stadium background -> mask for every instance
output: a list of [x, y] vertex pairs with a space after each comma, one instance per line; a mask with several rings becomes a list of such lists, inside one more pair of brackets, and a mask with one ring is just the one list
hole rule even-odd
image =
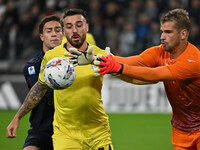
[[[160, 43], [160, 30], [159, 19], [162, 14], [171, 9], [178, 8], [183, 8], [189, 11], [191, 22], [191, 32], [188, 41], [200, 48], [199, 42], [200, 36], [199, 32], [200, 16], [200, 0], [0, 0], [0, 150], [7, 150], [20, 149], [23, 143], [29, 127], [28, 120], [29, 115], [22, 119], [18, 133], [17, 139], [6, 139], [6, 128], [24, 99], [25, 96], [28, 91], [22, 73], [22, 69], [26, 61], [40, 51], [42, 46], [39, 37], [37, 28], [38, 22], [43, 16], [54, 14], [61, 15], [62, 10], [69, 8], [83, 8], [87, 13], [90, 26], [89, 32], [93, 34], [97, 45], [102, 48], [110, 46], [113, 54], [117, 55], [126, 56], [135, 55], [140, 53], [146, 48]], [[110, 118], [110, 122], [111, 126], [113, 143], [116, 150], [130, 150], [134, 149], [143, 150], [168, 150], [173, 149], [171, 143], [171, 127], [170, 123], [171, 113], [171, 109], [168, 103], [161, 83], [154, 85], [137, 86], [122, 82], [113, 77], [106, 76], [103, 89], [103, 96], [104, 106]]]

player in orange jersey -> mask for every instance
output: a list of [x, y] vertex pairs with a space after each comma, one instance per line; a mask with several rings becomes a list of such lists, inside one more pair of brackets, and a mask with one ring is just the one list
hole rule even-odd
[[138, 56], [124, 57], [120, 57], [109, 55], [106, 57], [100, 55], [101, 61], [97, 61], [93, 62], [97, 65], [100, 65], [100, 68], [95, 71], [97, 75], [103, 75], [109, 73], [114, 73], [121, 74], [130, 78], [134, 79], [138, 79], [144, 81], [144, 83], [149, 82], [156, 82], [163, 81], [168, 98], [171, 105], [173, 113], [171, 122], [173, 127], [172, 136], [172, 143], [174, 146], [174, 150], [200, 150], [200, 53], [198, 49], [193, 45], [187, 41], [189, 33], [190, 27], [190, 21], [188, 16], [188, 12], [182, 9], [175, 9], [166, 13], [161, 19], [161, 38], [161, 45], [149, 48]]

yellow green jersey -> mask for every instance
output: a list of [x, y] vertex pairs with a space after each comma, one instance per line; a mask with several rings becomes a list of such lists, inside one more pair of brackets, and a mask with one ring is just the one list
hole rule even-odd
[[[53, 125], [62, 130], [66, 134], [74, 138], [81, 138], [88, 139], [98, 137], [103, 135], [105, 137], [110, 137], [110, 129], [108, 119], [108, 117], [105, 112], [103, 107], [103, 103], [101, 97], [101, 92], [102, 86], [103, 76], [99, 77], [95, 77], [93, 69], [96, 67], [90, 64], [88, 65], [76, 66], [75, 69], [76, 73], [76, 77], [72, 85], [65, 89], [59, 90], [54, 90], [54, 101], [55, 107], [54, 120]], [[65, 44], [57, 47], [45, 53], [44, 57], [42, 62], [41, 69], [39, 76], [39, 83], [45, 84], [43, 77], [43, 71], [44, 67], [49, 60], [56, 57], [68, 58], [63, 55], [67, 50]], [[94, 49], [93, 48], [94, 55], [99, 54], [105, 55], [105, 51], [93, 45]]]

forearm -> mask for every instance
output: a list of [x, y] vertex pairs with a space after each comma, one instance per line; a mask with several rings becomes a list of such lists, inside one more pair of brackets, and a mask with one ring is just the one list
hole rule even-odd
[[138, 85], [152, 84], [158, 83], [154, 81], [154, 82], [147, 81], [135, 79], [131, 77], [125, 75], [121, 75], [119, 76], [115, 76], [118, 78], [126, 82]]
[[20, 119], [30, 111], [40, 102], [42, 98], [45, 94], [47, 89], [47, 86], [42, 84], [38, 82], [36, 82], [36, 83], [31, 89], [25, 99], [22, 105], [17, 113], [15, 117], [18, 117], [16, 118]]
[[115, 56], [113, 57], [116, 62], [123, 64], [127, 64], [133, 66], [146, 66], [143, 60], [140, 56], [136, 55], [138, 56], [123, 57]]
[[166, 81], [174, 80], [174, 78], [169, 70], [166, 66], [162, 66], [154, 68], [146, 67], [141, 67], [125, 65], [124, 66], [122, 74], [133, 78], [138, 80], [142, 80], [151, 82]]

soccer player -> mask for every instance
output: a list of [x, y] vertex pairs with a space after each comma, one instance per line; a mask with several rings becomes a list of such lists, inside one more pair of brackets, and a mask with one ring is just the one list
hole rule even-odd
[[[74, 149], [75, 150], [113, 150], [110, 128], [108, 118], [103, 108], [101, 97], [101, 92], [103, 76], [97, 78], [93, 76], [93, 70], [95, 66], [89, 64], [84, 66], [75, 66], [76, 74], [76, 78], [72, 85], [66, 89], [60, 90], [54, 90], [54, 103], [55, 109], [53, 125], [54, 132], [52, 137], [53, 139], [54, 150]], [[80, 9], [70, 9], [65, 12], [63, 18], [64, 29], [64, 33], [68, 41], [63, 45], [61, 45], [45, 53], [43, 58], [41, 70], [38, 81], [36, 83], [31, 89], [26, 98], [24, 102], [11, 123], [7, 129], [7, 136], [12, 137], [16, 135], [16, 130], [19, 124], [19, 120], [39, 103], [42, 98], [47, 90], [47, 86], [44, 81], [43, 77], [43, 73], [44, 67], [47, 62], [53, 58], [58, 57], [65, 57], [64, 54], [72, 47], [76, 48], [80, 50], [89, 52], [94, 51], [94, 55], [99, 53], [100, 54], [105, 55], [105, 51], [93, 45], [88, 44], [86, 40], [86, 33], [88, 32], [89, 26], [87, 23], [86, 16], [84, 11]], [[85, 54], [85, 58], [89, 57]]]
[[[25, 141], [25, 143], [23, 147], [23, 150], [53, 150], [52, 138], [51, 137], [53, 133], [53, 126], [52, 126], [54, 110], [53, 97], [53, 90], [49, 88], [48, 88], [46, 93], [42, 99], [42, 101], [32, 110], [31, 115], [29, 120], [31, 125], [31, 129], [28, 131], [28, 135]], [[23, 70], [26, 81], [29, 88], [30, 90], [33, 86], [37, 82], [41, 64], [44, 54], [51, 49], [61, 44], [63, 35], [62, 26], [62, 24], [59, 17], [54, 15], [51, 16], [48, 16], [42, 19], [39, 25], [39, 29], [40, 37], [43, 43], [43, 50], [37, 55], [30, 60], [28, 61]], [[6, 135], [9, 137], [14, 137], [17, 135], [15, 134], [11, 135]], [[11, 126], [8, 126], [8, 131], [10, 127]]]
[[165, 88], [165, 90], [172, 108], [173, 113], [171, 122], [173, 127], [172, 132], [172, 143], [174, 146], [174, 150], [200, 150], [200, 54], [199, 49], [189, 42], [188, 43], [188, 38], [190, 27], [190, 21], [188, 16], [188, 12], [182, 9], [175, 9], [168, 12], [162, 17], [160, 22], [161, 26], [160, 31], [161, 29], [161, 45], [152, 47], [137, 56], [125, 57], [120, 57], [109, 55], [107, 57], [99, 56], [102, 60], [93, 62], [101, 67], [95, 70], [96, 75], [103, 75], [107, 73], [115, 73], [124, 75], [133, 79], [137, 79], [146, 82], [156, 82], [163, 81]]

